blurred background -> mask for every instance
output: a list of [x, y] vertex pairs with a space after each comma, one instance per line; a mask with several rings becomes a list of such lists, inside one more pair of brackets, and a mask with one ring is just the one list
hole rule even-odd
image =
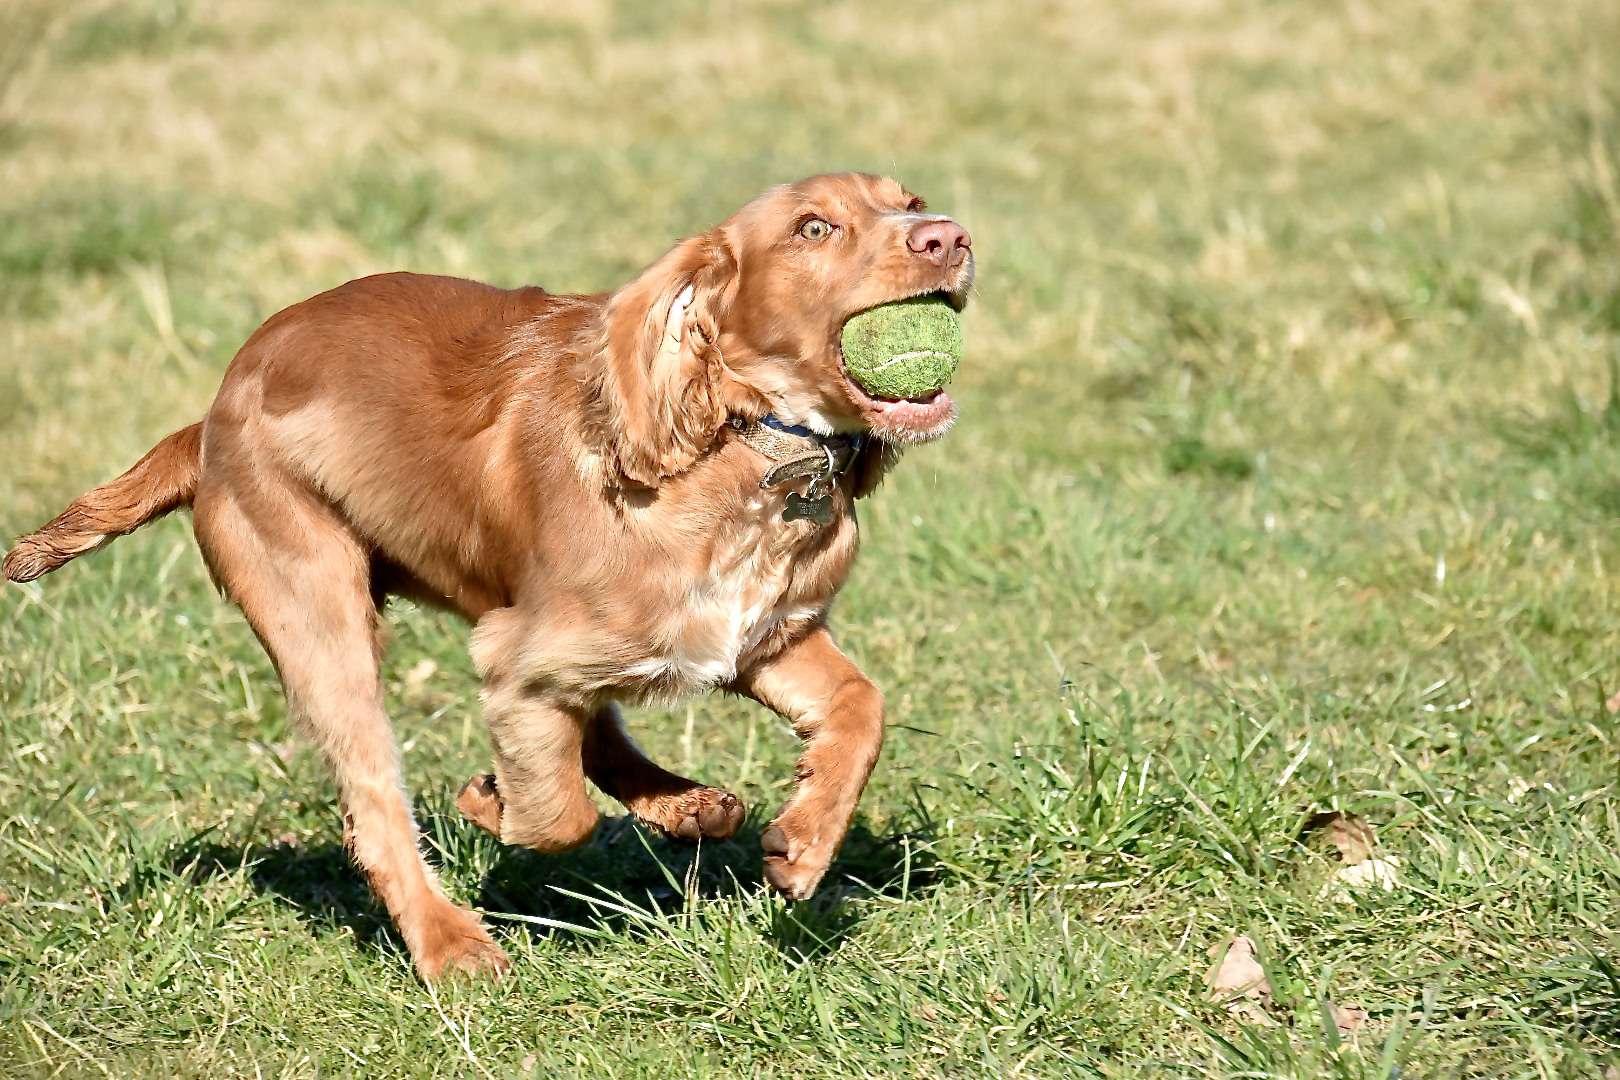
[[[200, 1076], [267, 1066], [320, 1076], [361, 1059], [395, 1072], [587, 1068], [554, 1048], [577, 1020], [580, 1054], [617, 1055], [625, 1075], [1070, 1075], [1154, 1061], [1205, 1074], [1384, 1075], [1399, 1061], [1441, 1073], [1591, 1075], [1616, 1045], [1614, 765], [1620, 475], [1620, 7], [1603, 0], [1217, 0], [787, 3], [3, 0], [0, 40], [0, 533], [23, 534], [204, 411], [235, 348], [274, 311], [356, 276], [401, 268], [567, 292], [607, 289], [772, 184], [844, 168], [891, 174], [972, 231], [978, 264], [953, 434], [912, 454], [862, 514], [865, 555], [835, 614], [840, 639], [887, 690], [893, 727], [836, 895], [790, 933], [757, 896], [753, 843], [697, 856], [627, 840], [547, 863], [484, 848], [453, 821], [448, 794], [486, 759], [464, 629], [434, 614], [396, 607], [390, 687], [412, 782], [454, 895], [489, 908], [587, 922], [601, 914], [550, 889], [588, 879], [624, 898], [692, 882], [754, 967], [691, 978], [709, 929], [531, 942], [521, 990], [469, 991], [463, 1019], [429, 1011], [341, 854], [331, 783], [289, 731], [272, 670], [233, 610], [213, 597], [182, 515], [0, 601], [0, 1001], [8, 1068], [145, 1071], [142, 1046], [167, 1045]], [[792, 771], [792, 736], [757, 710], [719, 699], [637, 714], [631, 725], [657, 755], [748, 796], [755, 838]], [[1332, 862], [1306, 852], [1301, 825], [1324, 810], [1365, 815], [1402, 868], [1400, 889], [1346, 906], [1320, 891]], [[1239, 1026], [1202, 999], [1205, 949], [1240, 931], [1260, 940], [1281, 1026]], [[1367, 1030], [1322, 1026], [1319, 1001], [1348, 994], [1372, 1012]], [[312, 978], [311, 998], [267, 1004], [262, 987]], [[827, 947], [811, 971], [783, 941]], [[295, 1054], [278, 1033], [318, 1025]], [[913, 852], [931, 887], [910, 895]]]

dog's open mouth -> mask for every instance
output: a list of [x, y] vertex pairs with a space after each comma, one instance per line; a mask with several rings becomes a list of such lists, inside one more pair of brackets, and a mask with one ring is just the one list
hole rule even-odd
[[[956, 405], [944, 389], [935, 389], [917, 397], [899, 398], [876, 396], [859, 385], [849, 374], [839, 339], [835, 338], [841, 372], [846, 389], [874, 433], [900, 441], [913, 442], [929, 440], [943, 434], [955, 419]], [[930, 290], [916, 295], [939, 295], [960, 312], [965, 303], [965, 296], [958, 296], [944, 290]]]
[[869, 425], [875, 433], [893, 435], [908, 441], [926, 440], [941, 435], [954, 419], [956, 411], [955, 403], [943, 389], [933, 391], [923, 397], [914, 399], [891, 399], [874, 397], [859, 387], [845, 372], [844, 379], [850, 394], [861, 407]]

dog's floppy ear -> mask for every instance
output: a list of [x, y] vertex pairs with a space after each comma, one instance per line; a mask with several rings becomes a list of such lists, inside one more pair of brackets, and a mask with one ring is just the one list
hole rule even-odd
[[711, 443], [726, 419], [724, 368], [718, 347], [720, 321], [736, 292], [737, 263], [723, 237], [716, 232], [685, 240], [608, 298], [601, 319], [592, 372], [594, 407], [606, 456], [625, 478], [649, 488], [688, 467]]

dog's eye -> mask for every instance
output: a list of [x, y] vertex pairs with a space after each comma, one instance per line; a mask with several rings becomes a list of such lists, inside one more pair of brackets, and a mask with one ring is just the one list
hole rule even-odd
[[798, 232], [804, 238], [813, 241], [820, 241], [831, 235], [834, 230], [834, 226], [825, 220], [818, 218], [810, 218], [800, 225]]

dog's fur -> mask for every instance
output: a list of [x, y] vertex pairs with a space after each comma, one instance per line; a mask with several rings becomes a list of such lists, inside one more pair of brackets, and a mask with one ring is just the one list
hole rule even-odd
[[[888, 179], [841, 173], [769, 190], [712, 231], [684, 241], [627, 285], [607, 295], [561, 296], [440, 277], [389, 274], [351, 282], [276, 314], [239, 351], [205, 420], [167, 437], [125, 475], [85, 495], [5, 558], [5, 576], [26, 581], [188, 502], [200, 548], [216, 583], [240, 607], [279, 670], [291, 712], [334, 765], [351, 852], [397, 923], [421, 974], [504, 969], [508, 961], [476, 917], [447, 900], [421, 856], [379, 681], [379, 607], [394, 593], [444, 606], [476, 624], [472, 645], [494, 747], [495, 775], [469, 780], [458, 803], [467, 817], [509, 843], [558, 852], [586, 842], [599, 818], [583, 784], [587, 776], [649, 826], [682, 838], [732, 836], [744, 815], [734, 795], [671, 774], [643, 756], [624, 731], [615, 706], [724, 687], [779, 711], [806, 740], [793, 795], [763, 836], [768, 881], [791, 898], [809, 896], [832, 861], [881, 746], [881, 692], [835, 647], [823, 621], [857, 551], [853, 500], [872, 490], [903, 444], [940, 435], [955, 416], [948, 396], [893, 403], [870, 398], [844, 376], [837, 341], [845, 318], [881, 302], [938, 291], [962, 307], [973, 275], [967, 234]], [[835, 485], [832, 524], [782, 520], [785, 489], [761, 490], [767, 460], [727, 423], [770, 415], [824, 434], [866, 432], [860, 456]]]

